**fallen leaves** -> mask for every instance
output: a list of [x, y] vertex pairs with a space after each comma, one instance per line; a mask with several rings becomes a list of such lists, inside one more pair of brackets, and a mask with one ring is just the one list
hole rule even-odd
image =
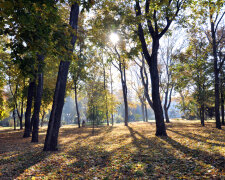
[[201, 127], [193, 123], [186, 122], [178, 123], [175, 122], [170, 124], [167, 131], [169, 137], [160, 138], [155, 136], [155, 124], [151, 123], [130, 123], [129, 127], [118, 125], [114, 127], [102, 127], [96, 128], [96, 132], [94, 136], [92, 135], [91, 128], [87, 127], [79, 129], [72, 126], [67, 126], [60, 129], [60, 141], [59, 152], [50, 153], [42, 152], [45, 130], [42, 130], [39, 144], [31, 144], [29, 139], [22, 139], [22, 132], [1, 132], [0, 143], [4, 145], [0, 150], [0, 177], [22, 179], [117, 179], [166, 179], [197, 179], [204, 178], [209, 179], [224, 178], [225, 174], [225, 131], [214, 129], [209, 122], [205, 127]]

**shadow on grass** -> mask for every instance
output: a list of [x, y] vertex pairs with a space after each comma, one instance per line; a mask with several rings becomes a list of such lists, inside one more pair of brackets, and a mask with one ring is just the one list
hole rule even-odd
[[[186, 133], [181, 133], [181, 132], [170, 129], [167, 129], [167, 130], [172, 132], [181, 136], [186, 137], [193, 140], [204, 143], [206, 143], [213, 146], [218, 146], [225, 147], [225, 145], [217, 143], [213, 143], [206, 141], [210, 138], [209, 137], [205, 137], [198, 134], [194, 134], [190, 132]], [[218, 137], [212, 139], [215, 140], [220, 141], [218, 138]]]
[[[21, 131], [12, 131], [1, 134], [0, 143], [1, 144], [0, 149], [0, 174], [1, 172], [0, 180], [1, 178], [8, 179], [14, 179], [30, 167], [38, 163], [50, 155], [50, 153], [48, 152], [42, 152], [42, 147], [39, 145], [42, 144], [44, 140], [44, 134], [39, 135], [39, 143], [31, 143], [31, 138], [22, 138], [24, 132], [23, 130]], [[44, 130], [40, 130], [41, 134]]]
[[93, 147], [91, 148], [87, 146], [83, 146], [74, 151], [70, 151], [68, 154], [74, 158], [75, 156], [76, 160], [74, 163], [70, 164], [70, 166], [75, 167], [76, 167], [79, 172], [83, 172], [92, 167], [99, 168], [101, 168], [107, 166], [110, 162], [111, 157], [111, 153], [107, 151], [106, 151], [102, 148], [97, 147]]
[[220, 154], [216, 153], [213, 154], [213, 155], [205, 151], [195, 149], [191, 149], [186, 146], [185, 146], [169, 137], [162, 137], [160, 138], [164, 140], [168, 143], [173, 147], [178, 150], [185, 154], [203, 162], [207, 164], [211, 164], [211, 166], [215, 167], [219, 170], [221, 171], [225, 169], [225, 157]]
[[[0, 162], [0, 165], [6, 165], [1, 169], [2, 177], [12, 179], [13, 177], [13, 179], [20, 175], [22, 173], [27, 169], [32, 166], [38, 163], [43, 160], [51, 154], [48, 152], [37, 151], [33, 152], [29, 152], [23, 153], [17, 156], [15, 156], [5, 160], [3, 158]], [[10, 165], [8, 166], [7, 164], [9, 163], [14, 163]], [[1, 176], [0, 178], [1, 180]]]
[[[59, 142], [61, 151], [58, 152], [56, 158], [51, 156], [50, 160], [46, 159], [37, 169], [36, 174], [44, 172], [45, 176], [52, 173], [58, 178], [71, 179], [79, 177], [82, 179], [86, 179], [96, 177], [100, 179], [129, 179], [147, 177], [151, 179], [165, 178], [165, 177], [178, 179], [184, 175], [188, 176], [200, 171], [204, 174], [208, 173], [206, 167], [202, 162], [206, 164], [211, 165], [220, 170], [224, 167], [224, 157], [219, 154], [211, 154], [201, 150], [191, 149], [169, 137], [165, 137], [161, 138], [154, 136], [152, 132], [149, 135], [148, 128], [141, 129], [131, 125], [121, 129], [124, 132], [116, 134], [121, 128], [115, 129], [118, 127], [109, 127], [105, 126], [96, 128], [96, 133], [92, 135], [92, 128], [88, 127], [79, 129], [77, 128], [62, 128], [60, 131]], [[15, 166], [8, 169], [6, 168], [2, 171], [9, 180], [16, 177], [30, 167], [49, 157], [48, 156], [52, 153], [39, 151], [41, 147], [36, 148], [38, 149], [27, 150], [14, 157], [0, 161], [4, 166], [8, 164]], [[201, 137], [194, 137], [196, 141], [201, 141]], [[171, 130], [176, 132], [176, 125], [171, 125], [175, 127], [175, 128]], [[192, 125], [186, 128], [191, 128], [194, 126]], [[196, 176], [201, 178], [201, 174]], [[28, 179], [31, 176], [27, 175]]]
[[[225, 167], [225, 157], [217, 153], [211, 154], [207, 152], [199, 150], [191, 149], [174, 140], [169, 137], [160, 137], [162, 138], [155, 137], [147, 138], [142, 134], [130, 127], [128, 127], [130, 133], [133, 140], [133, 144], [137, 147], [139, 151], [133, 158], [134, 161], [139, 161], [143, 162], [157, 165], [162, 166], [166, 166], [172, 171], [178, 171], [182, 174], [189, 173], [194, 171], [198, 171], [203, 168], [199, 161], [199, 160], [216, 168], [221, 172]], [[183, 153], [185, 155], [180, 158], [176, 157], [173, 148]], [[152, 168], [153, 169], [149, 171], [156, 174], [156, 170]], [[172, 146], [172, 148], [168, 148], [168, 144]], [[147, 154], [142, 152], [146, 150]], [[136, 137], [139, 135], [140, 139]], [[204, 173], [207, 173], [206, 169]]]
[[[66, 136], [69, 140], [67, 141], [62, 143], [59, 138], [59, 150], [64, 148], [65, 147], [74, 143], [75, 142], [85, 140], [91, 137], [93, 137], [101, 135], [101, 137], [96, 140], [95, 143], [97, 144], [104, 140], [105, 136], [106, 135], [115, 129], [117, 127], [107, 126], [103, 126], [105, 127], [100, 127], [96, 128], [94, 134], [92, 132], [92, 128], [90, 127], [85, 127], [73, 129], [65, 130], [67, 129], [62, 129], [61, 134], [60, 132], [60, 137], [63, 137], [63, 140]], [[74, 137], [72, 137], [77, 135], [78, 134], [81, 136]]]
[[[133, 141], [132, 143], [138, 148], [138, 152], [137, 153], [133, 155], [133, 159], [131, 159], [135, 162], [141, 162], [146, 164], [145, 173], [150, 177], [159, 178], [166, 177], [170, 176], [175, 177], [174, 171], [176, 171], [179, 175], [179, 173], [184, 175], [190, 173], [196, 169], [200, 169], [202, 165], [200, 165], [191, 159], [181, 159], [175, 156], [172, 149], [165, 147], [166, 143], [162, 141], [157, 137], [153, 137], [147, 138], [142, 134], [130, 127], [128, 127], [129, 130]], [[165, 171], [161, 171], [159, 175], [159, 169], [156, 169], [160, 167], [164, 167]], [[137, 136], [141, 137], [139, 140]]]

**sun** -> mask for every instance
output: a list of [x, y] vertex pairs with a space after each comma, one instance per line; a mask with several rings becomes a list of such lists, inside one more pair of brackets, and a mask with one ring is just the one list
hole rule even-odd
[[115, 46], [119, 40], [119, 38], [118, 34], [114, 33], [111, 33], [110, 36], [110, 40]]

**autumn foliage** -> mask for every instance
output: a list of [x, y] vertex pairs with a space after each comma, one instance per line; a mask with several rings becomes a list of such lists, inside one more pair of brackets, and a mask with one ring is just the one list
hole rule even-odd
[[96, 128], [93, 136], [91, 127], [78, 128], [73, 126], [65, 126], [60, 129], [59, 144], [59, 151], [55, 152], [42, 152], [46, 128], [40, 130], [40, 142], [37, 144], [31, 144], [29, 139], [17, 138], [22, 136], [22, 131], [15, 131], [0, 129], [0, 179], [65, 179], [130, 179], [164, 179], [168, 178], [177, 179], [221, 179], [225, 178], [225, 131], [214, 128], [214, 124], [209, 122], [203, 127], [196, 121], [175, 121], [167, 126], [168, 137], [157, 137], [154, 135], [155, 131], [155, 127], [154, 123], [132, 123], [127, 127], [120, 125], [109, 127], [104, 126]]

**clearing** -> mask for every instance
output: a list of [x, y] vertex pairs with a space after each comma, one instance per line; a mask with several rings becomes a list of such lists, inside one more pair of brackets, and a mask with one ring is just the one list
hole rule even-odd
[[174, 121], [167, 125], [167, 129], [168, 137], [159, 138], [155, 136], [155, 123], [130, 123], [128, 128], [121, 124], [111, 127], [104, 126], [96, 128], [93, 136], [91, 127], [86, 127], [79, 129], [74, 126], [65, 126], [60, 129], [59, 142], [59, 151], [55, 152], [42, 152], [46, 132], [46, 128], [40, 129], [40, 134], [39, 143], [30, 143], [30, 138], [22, 139], [23, 131], [18, 130], [16, 131], [0, 128], [0, 179], [97, 179], [194, 179], [225, 179], [225, 129], [219, 130], [214, 128], [215, 124], [210, 122], [206, 123], [206, 127], [201, 127], [199, 121]]

